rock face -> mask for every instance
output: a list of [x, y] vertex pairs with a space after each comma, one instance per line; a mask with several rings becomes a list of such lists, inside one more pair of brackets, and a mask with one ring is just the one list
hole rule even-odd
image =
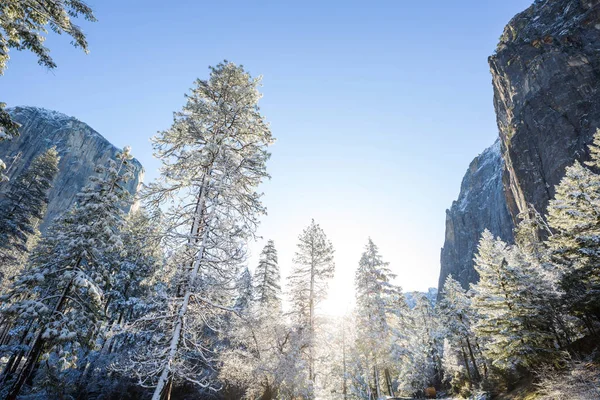
[[[486, 187], [477, 184], [472, 171], [486, 152], [476, 159], [465, 177], [459, 198], [447, 213], [446, 238], [441, 259], [440, 288], [447, 275], [451, 273], [464, 285], [477, 279], [472, 260], [481, 229], [487, 228], [507, 241], [512, 241], [512, 228], [518, 221], [518, 215], [532, 205], [543, 215], [567, 166], [578, 160], [584, 161], [589, 158], [588, 146], [596, 129], [600, 127], [600, 0], [536, 0], [532, 6], [515, 16], [506, 27], [494, 55], [489, 58], [494, 92], [494, 103], [499, 131], [501, 156], [493, 156], [496, 172], [481, 170], [480, 175], [495, 176]], [[498, 173], [501, 171], [505, 200], [500, 198], [501, 186]], [[504, 168], [499, 167], [503, 158]], [[470, 204], [463, 208], [460, 204]]]
[[[86, 124], [76, 119], [54, 111], [31, 107], [18, 107], [8, 110], [15, 121], [21, 124], [20, 135], [12, 140], [0, 142], [0, 159], [4, 160], [9, 168], [8, 175], [12, 181], [27, 168], [35, 157], [49, 148], [55, 145], [60, 156], [59, 171], [49, 195], [49, 202], [46, 216], [40, 227], [42, 231], [47, 227], [52, 220], [66, 210], [75, 202], [77, 194], [86, 183], [89, 176], [94, 174], [95, 165], [105, 165], [119, 150], [99, 134]], [[132, 162], [135, 177], [127, 183], [127, 188], [131, 193], [135, 193], [143, 178], [143, 168], [135, 158]], [[10, 187], [10, 182], [0, 185], [0, 198]]]
[[512, 219], [507, 207], [502, 178], [504, 168], [499, 139], [495, 143], [472, 161], [462, 182], [459, 197], [446, 212], [446, 229], [444, 246], [441, 251], [441, 268], [438, 287], [440, 291], [449, 273], [467, 289], [469, 283], [478, 281], [478, 276], [473, 267], [473, 259], [481, 233], [487, 228], [495, 235], [511, 243], [513, 239], [513, 226]]
[[587, 145], [591, 142], [593, 133], [600, 125], [600, 0], [538, 0], [528, 9], [514, 17], [505, 28], [496, 52], [489, 60], [493, 78], [494, 102], [505, 164], [504, 180], [510, 213], [515, 221], [520, 211], [524, 211], [528, 204], [532, 204], [541, 214], [545, 214], [549, 199], [554, 196], [554, 186], [558, 184], [564, 173], [565, 168], [576, 159], [585, 160], [588, 156]]

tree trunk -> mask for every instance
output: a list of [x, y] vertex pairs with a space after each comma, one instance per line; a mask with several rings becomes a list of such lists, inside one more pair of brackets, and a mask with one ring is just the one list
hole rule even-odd
[[467, 346], [472, 364], [474, 369], [474, 377], [477, 382], [481, 381], [481, 376], [476, 362], [470, 341], [468, 337], [466, 337], [466, 340]]
[[347, 400], [347, 385], [346, 374], [347, 376], [346, 367], [346, 355], [345, 334], [345, 324], [343, 324], [342, 329], [342, 344], [343, 366], [343, 400]]
[[465, 350], [463, 346], [461, 346], [461, 350], [463, 357], [464, 362], [466, 367], [466, 371], [469, 382], [469, 385], [470, 387], [473, 381], [470, 370], [468, 358], [466, 354]]
[[380, 388], [379, 376], [378, 371], [376, 365], [374, 365], [373, 369], [374, 373], [375, 393], [377, 399], [379, 399], [381, 397]]
[[388, 390], [388, 394], [390, 397], [394, 397], [393, 385], [391, 377], [391, 375], [388, 368], [385, 368], [384, 372], [387, 386]]
[[[28, 380], [34, 370], [43, 348], [45, 342], [42, 338], [43, 331], [40, 331], [37, 335], [29, 352], [26, 363], [16, 381], [11, 388], [9, 393], [6, 398], [6, 400], [15, 400], [20, 392], [24, 383]], [[70, 281], [65, 288], [59, 300], [54, 309], [52, 314], [59, 312], [62, 308], [72, 285], [72, 281]], [[77, 261], [77, 266], [81, 261], [81, 259]]]
[[[195, 281], [198, 275], [200, 264], [202, 259], [208, 236], [208, 230], [205, 225], [201, 244], [197, 254], [193, 263], [191, 274], [187, 283], [182, 303], [179, 310], [169, 349], [169, 353], [155, 389], [152, 400], [161, 400], [170, 399], [170, 395], [172, 387], [172, 372], [171, 367], [176, 357], [183, 327], [184, 318], [188, 307]], [[200, 195], [201, 198], [196, 209], [197, 217], [194, 221], [194, 225], [199, 231], [200, 227], [200, 223], [199, 219], [203, 212], [205, 201], [205, 191], [203, 186]]]
[[[309, 380], [315, 383], [314, 358], [314, 337], [315, 333], [314, 320], [314, 296], [315, 298], [314, 288], [315, 272], [314, 274], [315, 265], [314, 256], [311, 256], [311, 271], [310, 282], [309, 305], [309, 328], [310, 332], [309, 361]], [[314, 249], [310, 250], [314, 252]]]

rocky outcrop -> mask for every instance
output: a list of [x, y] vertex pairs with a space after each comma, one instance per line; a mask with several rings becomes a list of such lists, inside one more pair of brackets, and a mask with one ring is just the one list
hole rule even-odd
[[540, 213], [545, 214], [549, 199], [554, 196], [554, 188], [563, 176], [565, 168], [576, 159], [585, 160], [588, 156], [587, 145], [591, 142], [593, 134], [600, 125], [600, 0], [538, 0], [528, 9], [514, 17], [505, 28], [496, 52], [489, 60], [493, 79], [494, 101], [503, 154], [506, 164], [504, 179], [509, 209], [514, 222], [520, 212], [525, 210], [528, 204], [532, 204]]
[[[89, 176], [94, 174], [95, 165], [105, 165], [119, 150], [99, 134], [86, 124], [76, 119], [57, 112], [33, 107], [19, 107], [9, 110], [13, 119], [21, 124], [20, 135], [9, 141], [0, 142], [0, 159], [4, 160], [9, 168], [7, 175], [11, 178], [11, 181], [24, 171], [35, 157], [49, 148], [55, 145], [60, 156], [59, 171], [49, 195], [49, 202], [46, 217], [41, 226], [42, 231], [47, 227], [51, 220], [66, 210], [75, 202], [77, 194], [86, 183]], [[140, 163], [135, 158], [132, 162], [134, 170], [134, 178], [127, 183], [127, 188], [131, 193], [135, 193], [143, 178], [143, 169]], [[10, 181], [0, 186], [0, 194], [10, 188]]]
[[[499, 131], [501, 156], [494, 157], [496, 165], [493, 182], [485, 188], [474, 184], [473, 191], [469, 189], [473, 164], [465, 177], [459, 199], [446, 214], [446, 241], [442, 250], [440, 288], [446, 276], [451, 273], [464, 285], [477, 279], [472, 260], [481, 229], [487, 228], [507, 241], [512, 240], [512, 229], [519, 219], [519, 215], [531, 205], [543, 215], [558, 183], [564, 175], [565, 167], [576, 161], [589, 159], [588, 147], [596, 129], [600, 127], [600, 0], [536, 0], [532, 6], [515, 16], [506, 27], [494, 55], [489, 58], [494, 92], [494, 103]], [[500, 196], [499, 170], [502, 175], [504, 203]], [[471, 206], [464, 209], [459, 205], [465, 202]], [[482, 170], [481, 175], [492, 174], [491, 170], [486, 172]], [[480, 163], [481, 154], [473, 163]], [[504, 168], [497, 167], [504, 160]]]
[[444, 246], [441, 251], [441, 268], [438, 287], [441, 291], [446, 278], [450, 274], [467, 289], [469, 283], [478, 281], [478, 276], [473, 267], [473, 259], [481, 233], [488, 228], [493, 234], [510, 243], [513, 239], [513, 223], [507, 207], [502, 178], [504, 167], [500, 149], [500, 141], [495, 143], [472, 161], [462, 181], [459, 197], [446, 212], [446, 229]]

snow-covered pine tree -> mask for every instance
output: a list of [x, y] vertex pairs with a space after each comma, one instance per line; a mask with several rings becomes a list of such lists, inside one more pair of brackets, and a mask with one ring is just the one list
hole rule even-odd
[[287, 283], [292, 309], [291, 313], [295, 323], [302, 329], [307, 329], [307, 352], [309, 372], [309, 380], [315, 382], [314, 357], [314, 352], [316, 325], [315, 311], [320, 302], [325, 299], [327, 293], [328, 281], [333, 278], [335, 269], [334, 258], [334, 249], [332, 244], [327, 238], [323, 230], [313, 219], [310, 224], [299, 236], [298, 248], [294, 258], [294, 266]]
[[[556, 189], [555, 199], [551, 200], [548, 209], [548, 223], [554, 232], [547, 242], [551, 252], [551, 261], [557, 267], [564, 294], [563, 298], [570, 312], [582, 320], [590, 330], [594, 330], [592, 321], [600, 322], [600, 218], [600, 176], [576, 161], [573, 165], [566, 168], [565, 175]], [[595, 168], [600, 168], [600, 130], [594, 136], [594, 144], [590, 147], [592, 159], [588, 164]]]
[[393, 340], [393, 330], [390, 324], [390, 316], [398, 311], [398, 303], [402, 296], [402, 290], [391, 282], [396, 277], [388, 267], [389, 263], [384, 262], [377, 247], [370, 238], [362, 255], [355, 276], [356, 303], [357, 345], [365, 355], [370, 367], [365, 376], [373, 375], [373, 382], [368, 379], [369, 385], [375, 389], [377, 399], [381, 397], [383, 388], [390, 396], [394, 396], [390, 377], [389, 368], [391, 363], [388, 358], [391, 354], [391, 347]]
[[268, 176], [266, 172], [267, 148], [273, 141], [270, 130], [258, 108], [260, 78], [253, 78], [241, 67], [226, 61], [212, 68], [209, 80], [197, 80], [182, 111], [175, 114], [172, 127], [153, 138], [156, 154], [163, 164], [160, 181], [148, 187], [147, 200], [158, 207], [175, 198], [175, 204], [164, 214], [167, 228], [167, 244], [177, 257], [175, 287], [156, 302], [156, 313], [143, 317], [136, 326], [146, 325], [148, 329], [142, 329], [150, 339], [146, 342], [142, 341], [129, 366], [137, 372], [144, 384], [155, 387], [153, 399], [169, 398], [174, 381], [186, 381], [206, 389], [213, 385], [210, 359], [215, 357], [207, 352], [207, 331], [213, 325], [218, 325], [218, 314], [232, 306], [232, 291], [240, 263], [244, 261], [246, 240], [252, 235], [258, 223], [258, 216], [264, 212], [257, 186]]
[[[9, 52], [11, 48], [18, 50], [29, 50], [37, 56], [39, 64], [51, 69], [57, 67], [50, 55], [50, 51], [44, 44], [48, 25], [56, 33], [65, 33], [73, 38], [72, 44], [76, 47], [81, 47], [87, 54], [88, 48], [86, 37], [80, 28], [74, 24], [72, 19], [80, 16], [89, 21], [96, 21], [91, 8], [83, 0], [3, 0], [0, 4], [0, 77], [5, 72], [9, 58]], [[18, 124], [11, 119], [10, 115], [5, 109], [5, 103], [0, 102], [0, 141], [18, 135]], [[0, 159], [0, 183], [3, 179], [2, 171], [4, 163]]]
[[255, 271], [254, 278], [254, 289], [257, 303], [262, 307], [269, 308], [275, 308], [281, 311], [281, 291], [280, 280], [281, 280], [276, 248], [273, 240], [269, 240], [261, 252], [259, 263]]
[[240, 313], [245, 313], [249, 312], [253, 304], [254, 297], [253, 282], [253, 277], [248, 267], [243, 267], [236, 283], [236, 294], [235, 309]]
[[[4, 371], [4, 380], [13, 382], [6, 399], [16, 399], [25, 383], [39, 365], [43, 365], [49, 373], [55, 376], [65, 370], [76, 366], [78, 353], [92, 348], [101, 322], [104, 318], [105, 297], [103, 292], [110, 286], [116, 266], [109, 264], [109, 255], [121, 249], [122, 243], [119, 233], [123, 220], [123, 210], [131, 196], [124, 187], [123, 183], [132, 176], [128, 163], [131, 157], [128, 147], [105, 167], [97, 166], [97, 175], [90, 177], [89, 182], [78, 195], [77, 202], [69, 211], [55, 220], [30, 257], [30, 266], [19, 275], [2, 305], [2, 313], [11, 319], [17, 335], [14, 341], [28, 346], [29, 350], [25, 355], [22, 348], [12, 355]], [[38, 364], [42, 355], [47, 362]]]
[[[15, 136], [19, 135], [18, 127], [19, 129], [19, 124], [11, 118], [10, 114], [6, 110], [6, 103], [0, 101], [0, 142], [7, 140], [11, 140]], [[7, 168], [6, 163], [0, 158], [0, 184], [8, 181], [9, 177], [5, 175]]]
[[399, 389], [406, 394], [422, 394], [425, 389], [430, 386], [438, 386], [441, 380], [443, 341], [436, 311], [430, 299], [422, 292], [416, 295], [416, 304], [410, 312], [410, 321], [407, 334], [406, 349], [400, 364], [400, 371], [398, 379]]
[[316, 356], [319, 375], [315, 389], [316, 398], [334, 400], [341, 400], [348, 399], [350, 394], [350, 382], [348, 378], [350, 370], [350, 349], [356, 341], [352, 334], [354, 322], [350, 315], [344, 316], [328, 316], [322, 320], [317, 337]]
[[96, 348], [91, 352], [85, 354], [86, 360], [81, 359], [81, 368], [77, 391], [82, 396], [92, 396], [99, 393], [108, 394], [120, 381], [121, 377], [115, 374], [110, 375], [110, 365], [120, 360], [132, 347], [130, 343], [132, 338], [123, 327], [130, 321], [146, 314], [147, 306], [144, 300], [151, 295], [168, 272], [164, 270], [164, 256], [162, 247], [161, 220], [160, 214], [151, 216], [145, 209], [141, 208], [128, 213], [120, 233], [123, 244], [121, 250], [110, 255], [110, 263], [115, 266], [110, 286], [105, 289], [105, 308], [106, 316], [99, 331]]
[[238, 396], [246, 399], [305, 398], [309, 395], [306, 366], [301, 356], [301, 342], [292, 327], [286, 325], [280, 314], [264, 308], [261, 304], [256, 304], [254, 308], [247, 313], [232, 316], [233, 320], [230, 328], [227, 333], [229, 344], [219, 355], [220, 366], [219, 371], [219, 377], [230, 389], [234, 388], [244, 393]]
[[524, 264], [537, 279], [535, 295], [542, 296], [538, 301], [545, 303], [544, 310], [558, 342], [564, 348], [571, 343], [575, 328], [581, 325], [580, 320], [570, 314], [565, 306], [564, 297], [565, 293], [561, 286], [561, 272], [562, 268], [558, 268], [552, 261], [552, 252], [547, 243], [541, 239], [540, 232], [552, 237], [553, 232], [545, 220], [531, 205], [528, 210], [519, 215], [521, 220], [514, 232], [516, 244], [524, 260]]
[[26, 171], [15, 181], [10, 190], [0, 202], [0, 291], [5, 292], [13, 278], [17, 276], [25, 261], [27, 254], [35, 243], [35, 238], [39, 233], [37, 227], [44, 217], [48, 201], [48, 192], [58, 172], [59, 155], [54, 147], [36, 157]]
[[56, 68], [55, 64], [49, 53], [49, 49], [44, 46], [46, 28], [49, 24], [54, 32], [61, 33], [66, 33], [73, 38], [72, 45], [82, 48], [86, 53], [88, 50], [86, 37], [80, 28], [72, 22], [72, 18], [80, 16], [89, 21], [95, 21], [92, 9], [84, 2], [80, 0], [43, 0], [34, 2], [27, 0], [4, 0], [0, 5], [0, 76], [5, 72], [9, 58], [9, 49], [13, 48], [19, 50], [29, 50], [37, 56], [39, 64], [49, 68]]
[[444, 349], [444, 361], [449, 365], [456, 365], [457, 367], [450, 371], [444, 371], [450, 373], [449, 377], [453, 387], [459, 388], [461, 383], [465, 381], [469, 384], [479, 382], [487, 369], [479, 349], [475, 335], [472, 329], [475, 317], [471, 304], [470, 298], [460, 284], [450, 274], [446, 279], [442, 291], [442, 296], [437, 306], [437, 310], [443, 335], [445, 339], [445, 345], [448, 349], [448, 355]]
[[[230, 343], [219, 356], [219, 379], [224, 382], [229, 393], [233, 390], [239, 391], [237, 396], [247, 399], [304, 398], [310, 395], [308, 377], [305, 364], [300, 355], [305, 338], [286, 324], [281, 312], [281, 290], [279, 284], [279, 269], [273, 240], [268, 242], [263, 251], [253, 278], [252, 296], [247, 295], [248, 284], [242, 284], [239, 292], [243, 295], [236, 302], [237, 315], [231, 315], [232, 321], [225, 338]], [[240, 307], [240, 304], [252, 303], [250, 306]], [[250, 282], [247, 278], [239, 282]], [[242, 277], [246, 275], [243, 271]]]
[[511, 247], [499, 239], [495, 239], [487, 229], [482, 235], [475, 260], [475, 268], [480, 277], [479, 283], [472, 285], [473, 296], [472, 305], [477, 314], [477, 320], [474, 329], [478, 337], [487, 339], [483, 346], [483, 354], [495, 366], [503, 370], [513, 370], [518, 367], [536, 365], [540, 360], [552, 358], [555, 354], [555, 344], [544, 285], [537, 286], [541, 279], [537, 270], [530, 265], [517, 246]]

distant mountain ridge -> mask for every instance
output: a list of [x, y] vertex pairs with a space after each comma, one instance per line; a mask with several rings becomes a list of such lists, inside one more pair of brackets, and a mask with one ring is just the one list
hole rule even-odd
[[[46, 217], [39, 228], [43, 231], [53, 219], [65, 211], [76, 201], [76, 197], [97, 165], [105, 165], [120, 150], [88, 125], [73, 117], [54, 111], [36, 107], [16, 107], [8, 110], [12, 118], [20, 124], [20, 135], [8, 141], [0, 142], [0, 159], [3, 159], [9, 168], [8, 174], [10, 181], [0, 186], [0, 202], [3, 193], [9, 190], [12, 182], [27, 168], [35, 157], [55, 145], [60, 156], [59, 172], [49, 193], [49, 202]], [[144, 170], [140, 162], [134, 159], [130, 161], [135, 175], [127, 184], [127, 190], [135, 194], [144, 177]]]
[[417, 291], [407, 292], [404, 294], [406, 303], [410, 309], [414, 309], [418, 297], [424, 295], [430, 302], [433, 307], [436, 304], [438, 295], [438, 289], [434, 288], [429, 288], [427, 292], [421, 292]]

